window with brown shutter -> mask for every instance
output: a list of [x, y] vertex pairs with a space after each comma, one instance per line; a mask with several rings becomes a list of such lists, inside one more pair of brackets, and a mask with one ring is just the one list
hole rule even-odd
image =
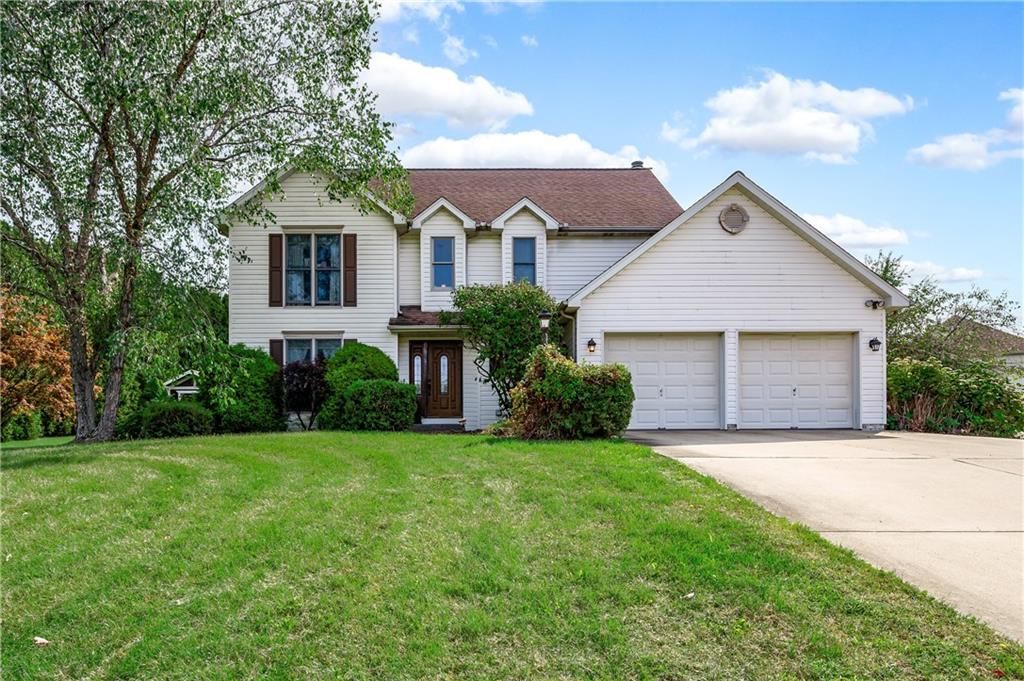
[[284, 354], [284, 344], [283, 339], [269, 339], [269, 352], [270, 356], [279, 366], [283, 366]]
[[269, 306], [283, 306], [283, 282], [282, 263], [283, 257], [282, 234], [269, 234], [269, 256], [268, 260], [269, 286]]
[[345, 234], [343, 237], [343, 306], [357, 306], [357, 236], [354, 234]]

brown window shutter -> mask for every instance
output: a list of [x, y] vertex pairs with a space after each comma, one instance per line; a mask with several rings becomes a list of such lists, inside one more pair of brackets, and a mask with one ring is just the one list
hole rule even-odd
[[353, 234], [345, 234], [343, 237], [343, 306], [357, 306], [357, 235]]
[[269, 352], [270, 356], [279, 366], [283, 366], [284, 348], [283, 339], [269, 339]]
[[282, 234], [270, 234], [269, 239], [269, 306], [283, 306], [283, 278], [282, 271], [283, 257]]

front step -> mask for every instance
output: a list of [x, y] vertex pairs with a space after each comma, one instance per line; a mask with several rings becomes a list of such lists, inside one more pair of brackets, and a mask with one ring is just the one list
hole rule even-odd
[[412, 431], [420, 433], [465, 433], [465, 428], [464, 423], [417, 423], [412, 426]]

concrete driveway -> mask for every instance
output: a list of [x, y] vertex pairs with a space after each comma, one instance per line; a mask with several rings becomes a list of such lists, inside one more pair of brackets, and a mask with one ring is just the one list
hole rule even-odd
[[631, 431], [628, 436], [733, 488], [773, 512], [810, 527], [834, 543], [850, 548], [874, 565], [894, 572], [909, 582], [1016, 639], [1024, 638], [1024, 442], [1004, 439], [887, 432], [874, 434], [850, 431]]

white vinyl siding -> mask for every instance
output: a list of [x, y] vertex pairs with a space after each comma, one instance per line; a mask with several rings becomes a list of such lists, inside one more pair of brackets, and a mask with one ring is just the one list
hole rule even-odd
[[432, 249], [431, 239], [435, 237], [445, 238], [452, 237], [454, 245], [454, 280], [455, 288], [464, 286], [466, 282], [466, 239], [462, 222], [446, 209], [440, 209], [424, 222], [420, 230], [420, 266], [421, 306], [423, 310], [435, 310], [452, 309], [451, 299], [452, 289], [435, 289], [432, 285]]
[[480, 284], [496, 284], [501, 283], [501, 237], [495, 234], [482, 233], [468, 239], [467, 252], [467, 277], [469, 285]]
[[[858, 424], [874, 426], [885, 423], [885, 351], [873, 352], [867, 346], [871, 337], [885, 338], [885, 310], [873, 310], [863, 302], [879, 296], [785, 225], [770, 215], [736, 189], [728, 191], [584, 299], [578, 312], [577, 351], [582, 361], [603, 362], [606, 332], [712, 332], [725, 334], [725, 424], [737, 424], [737, 334], [761, 332], [840, 332], [853, 334], [857, 361], [855, 385], [859, 385]], [[718, 212], [733, 202], [746, 208], [751, 218], [744, 232], [731, 236], [718, 225]], [[586, 343], [591, 336], [599, 343], [595, 354], [587, 353]]]
[[399, 305], [417, 306], [421, 304], [421, 297], [420, 288], [421, 284], [420, 265], [420, 234], [410, 231], [398, 239], [399, 283]]
[[547, 239], [547, 290], [557, 300], [564, 300], [588, 283], [613, 264], [648, 238], [647, 235], [629, 236], [568, 235]]
[[536, 285], [546, 287], [547, 256], [546, 235], [545, 223], [525, 207], [506, 221], [501, 236], [502, 243], [501, 256], [502, 260], [501, 279], [502, 283], [510, 283], [513, 279], [513, 238], [534, 238], [536, 249]]
[[[276, 216], [276, 223], [266, 227], [238, 224], [232, 226], [228, 235], [233, 255], [244, 254], [243, 261], [233, 256], [229, 262], [229, 341], [267, 350], [270, 338], [282, 338], [288, 331], [343, 332], [344, 336], [378, 347], [394, 359], [397, 354], [397, 342], [386, 326], [396, 310], [395, 268], [397, 243], [396, 229], [392, 217], [379, 211], [361, 214], [355, 201], [333, 202], [327, 196], [322, 185], [306, 174], [295, 173], [282, 182], [283, 194], [264, 204]], [[358, 268], [357, 275], [358, 304], [354, 307], [269, 306], [268, 234], [315, 233], [319, 231], [357, 235]]]

